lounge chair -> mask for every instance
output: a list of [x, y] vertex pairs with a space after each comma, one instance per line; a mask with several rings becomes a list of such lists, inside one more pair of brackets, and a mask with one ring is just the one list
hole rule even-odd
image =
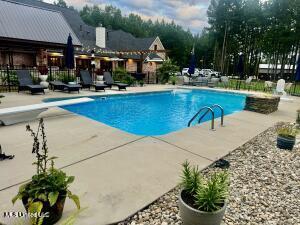
[[207, 86], [208, 84], [208, 87], [213, 88], [218, 85], [218, 83], [220, 79], [218, 78], [212, 77], [214, 78], [210, 78], [212, 79], [208, 82]]
[[80, 73], [80, 75], [82, 83], [82, 87], [85, 88], [89, 88], [89, 89], [93, 86], [95, 89], [95, 91], [101, 90], [105, 91], [105, 87], [106, 88], [109, 86], [105, 84], [93, 84], [93, 82], [90, 74], [89, 71], [85, 70], [81, 70]]
[[67, 100], [57, 101], [45, 103], [36, 104], [32, 105], [20, 106], [0, 109], [0, 124], [7, 125], [11, 125], [16, 123], [28, 121], [36, 119], [39, 114], [47, 110], [48, 108], [62, 106], [81, 103], [93, 101], [93, 99], [85, 97], [83, 98], [69, 99]]
[[252, 87], [253, 89], [253, 83], [251, 83], [253, 79], [253, 76], [249, 76], [245, 81], [245, 87], [249, 92]]
[[105, 83], [107, 86], [111, 88], [113, 85], [118, 87], [119, 90], [126, 90], [126, 86], [127, 87], [130, 85], [123, 83], [115, 82], [112, 77], [110, 73], [111, 72], [104, 72], [104, 77]]
[[18, 92], [26, 90], [28, 90], [32, 93], [30, 94], [40, 93], [44, 93], [45, 95], [44, 89], [46, 89], [44, 86], [40, 85], [34, 85], [30, 74], [28, 70], [16, 70], [16, 73], [18, 78], [19, 84], [18, 88]]
[[201, 76], [197, 77], [196, 81], [193, 81], [193, 84], [196, 85], [203, 86], [207, 86], [208, 84], [208, 78], [206, 77], [199, 77]]
[[53, 91], [57, 90], [64, 91], [68, 91], [69, 93], [72, 92], [77, 91], [79, 94], [79, 91], [81, 87], [81, 85], [77, 84], [66, 84], [60, 81], [52, 81], [48, 83], [50, 84], [50, 86]]
[[183, 85], [190, 85], [191, 84], [190, 77], [184, 75], [182, 76], [183, 78]]

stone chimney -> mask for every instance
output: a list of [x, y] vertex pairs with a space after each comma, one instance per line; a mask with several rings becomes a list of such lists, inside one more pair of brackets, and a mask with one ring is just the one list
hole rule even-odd
[[96, 45], [101, 48], [106, 48], [106, 29], [103, 27], [96, 27]]

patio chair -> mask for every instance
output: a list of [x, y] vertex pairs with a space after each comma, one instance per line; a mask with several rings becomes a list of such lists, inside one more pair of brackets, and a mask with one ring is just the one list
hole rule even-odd
[[85, 70], [81, 70], [80, 73], [80, 75], [82, 83], [82, 87], [85, 88], [89, 88], [94, 87], [95, 89], [95, 91], [101, 90], [105, 91], [105, 88], [109, 87], [107, 86], [109, 85], [103, 84], [105, 83], [101, 84], [99, 83], [98, 85], [97, 83], [95, 84], [93, 83], [92, 78], [89, 72], [90, 71]]
[[75, 91], [79, 93], [79, 91], [82, 86], [78, 84], [66, 84], [60, 81], [53, 81], [49, 82], [50, 86], [53, 91], [57, 90], [62, 91], [74, 92]]
[[221, 76], [220, 80], [221, 78], [221, 82], [224, 88], [228, 88], [229, 86], [229, 78], [226, 76]]
[[249, 92], [250, 90], [253, 86], [252, 84], [253, 76], [249, 76], [245, 81], [245, 87]]
[[276, 94], [286, 94], [285, 89], [285, 80], [283, 79], [281, 79], [277, 81], [276, 90], [275, 89]]
[[215, 77], [211, 78], [211, 79], [208, 83], [208, 87], [213, 88], [216, 86], [217, 86], [218, 82], [219, 82], [219, 78], [216, 78]]
[[183, 85], [190, 85], [190, 78], [187, 76], [183, 76]]
[[104, 77], [105, 83], [110, 89], [113, 85], [116, 86], [117, 86], [119, 90], [126, 90], [126, 86], [127, 87], [130, 85], [123, 83], [115, 82], [112, 77], [110, 72], [104, 72]]
[[32, 93], [30, 94], [41, 93], [45, 94], [44, 88], [45, 89], [46, 89], [44, 86], [40, 85], [34, 85], [30, 74], [28, 70], [17, 70], [16, 73], [18, 78], [19, 84], [18, 88], [18, 92], [26, 90], [28, 90]]

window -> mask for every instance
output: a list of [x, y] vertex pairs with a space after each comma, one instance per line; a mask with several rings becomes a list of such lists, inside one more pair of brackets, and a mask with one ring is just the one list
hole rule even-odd
[[157, 48], [157, 45], [154, 45], [154, 49], [156, 52]]

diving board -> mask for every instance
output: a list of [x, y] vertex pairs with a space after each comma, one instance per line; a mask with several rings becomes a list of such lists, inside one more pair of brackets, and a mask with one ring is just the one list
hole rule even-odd
[[22, 106], [13, 107], [0, 109], [0, 124], [7, 125], [11, 125], [17, 123], [33, 120], [37, 118], [39, 114], [45, 111], [50, 108], [82, 103], [84, 103], [94, 101], [94, 99], [84, 97], [82, 98], [70, 99], [66, 100], [56, 101], [44, 103]]

